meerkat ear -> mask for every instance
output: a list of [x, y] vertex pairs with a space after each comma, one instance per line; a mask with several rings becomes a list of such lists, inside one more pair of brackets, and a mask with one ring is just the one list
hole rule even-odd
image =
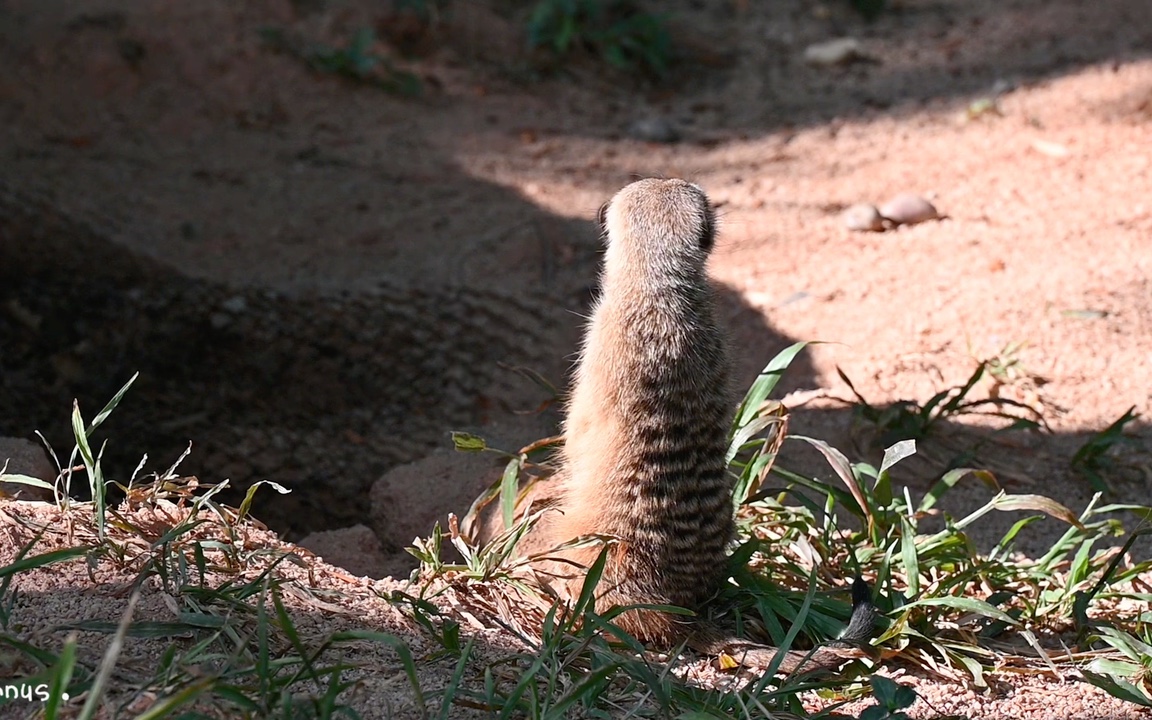
[[601, 233], [605, 235], [607, 234], [607, 215], [610, 203], [609, 201], [602, 204], [599, 209], [597, 215], [597, 222]]
[[716, 223], [715, 212], [709, 203], [705, 212], [699, 239], [699, 246], [706, 252], [710, 252], [714, 246], [716, 233]]

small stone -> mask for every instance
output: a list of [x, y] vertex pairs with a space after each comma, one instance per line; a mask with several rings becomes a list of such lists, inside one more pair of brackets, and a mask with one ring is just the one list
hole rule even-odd
[[880, 207], [879, 212], [884, 218], [898, 225], [903, 224], [914, 224], [936, 219], [940, 217], [936, 208], [927, 200], [915, 194], [905, 193], [896, 196]]
[[816, 66], [829, 67], [851, 63], [865, 58], [859, 41], [855, 38], [847, 37], [809, 45], [804, 51], [804, 59], [806, 63]]
[[244, 312], [247, 308], [247, 301], [245, 297], [241, 295], [235, 295], [222, 302], [220, 307], [229, 312], [238, 314]]
[[841, 215], [842, 222], [849, 230], [859, 232], [879, 232], [884, 230], [884, 218], [876, 207], [867, 203], [858, 203], [847, 208]]
[[675, 143], [681, 139], [681, 135], [677, 127], [668, 119], [661, 117], [652, 117], [635, 120], [628, 128], [628, 134], [634, 138], [645, 142], [664, 143]]

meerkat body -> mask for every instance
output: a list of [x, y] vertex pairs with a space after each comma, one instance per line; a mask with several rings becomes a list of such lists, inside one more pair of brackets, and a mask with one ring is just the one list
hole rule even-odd
[[[727, 563], [727, 547], [734, 534], [733, 482], [726, 469], [727, 437], [734, 412], [725, 339], [715, 314], [713, 290], [705, 269], [717, 232], [713, 208], [700, 187], [682, 180], [645, 179], [626, 186], [601, 210], [600, 222], [607, 241], [599, 297], [590, 318], [572, 383], [557, 476], [531, 497], [530, 504], [550, 507], [521, 548], [527, 555], [548, 555], [535, 566], [562, 580], [570, 598], [581, 592], [584, 573], [603, 549], [598, 544], [554, 549], [584, 535], [612, 537], [597, 593], [598, 607], [665, 604], [697, 611], [721, 588]], [[778, 653], [775, 648], [742, 641], [705, 622], [649, 609], [634, 609], [617, 616], [613, 622], [638, 639], [666, 646], [683, 640], [706, 653], [727, 652], [766, 667]], [[874, 613], [865, 584], [859, 583], [850, 633], [858, 638], [870, 632]], [[803, 665], [831, 665], [842, 659], [843, 653], [823, 649], [814, 656], [790, 652], [778, 667], [789, 672]]]
[[[709, 201], [699, 188], [685, 181], [648, 179], [633, 183], [614, 196], [601, 215], [607, 243], [599, 298], [590, 319], [572, 387], [564, 433], [558, 505], [562, 512], [546, 522], [547, 536], [557, 543], [592, 534], [614, 536], [600, 589], [603, 605], [664, 604], [696, 609], [716, 591], [725, 563], [726, 547], [733, 534], [732, 486], [725, 469], [726, 437], [733, 409], [724, 339], [715, 318], [713, 292], [705, 268], [715, 237], [715, 219]], [[669, 642], [684, 634], [674, 615], [634, 610], [617, 618], [623, 629], [646, 640]], [[594, 547], [567, 555], [578, 562], [592, 560], [600, 550]]]

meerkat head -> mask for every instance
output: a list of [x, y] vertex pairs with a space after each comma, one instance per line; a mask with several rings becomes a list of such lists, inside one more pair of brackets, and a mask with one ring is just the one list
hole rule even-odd
[[702, 189], [693, 183], [678, 179], [645, 179], [628, 184], [600, 209], [599, 222], [608, 245], [609, 265], [613, 256], [636, 270], [636, 263], [656, 269], [673, 267], [702, 269], [715, 243], [716, 221], [714, 209]]

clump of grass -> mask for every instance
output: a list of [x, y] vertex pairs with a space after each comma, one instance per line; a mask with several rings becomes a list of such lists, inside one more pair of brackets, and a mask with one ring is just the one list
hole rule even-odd
[[1094, 639], [1112, 648], [1115, 652], [1108, 656], [1097, 658], [1081, 670], [1090, 682], [1115, 696], [1144, 707], [1152, 708], [1152, 692], [1148, 689], [1152, 678], [1152, 618], [1146, 618], [1137, 632], [1140, 636], [1112, 627], [1102, 627]]
[[[287, 493], [273, 482], [253, 485], [238, 510], [218, 504], [213, 498], [228, 484], [204, 485], [176, 474], [177, 461], [167, 472], [122, 485], [106, 478], [100, 468], [101, 453], [91, 452], [90, 435], [116, 407], [131, 384], [131, 380], [89, 424], [75, 406], [72, 423], [76, 443], [69, 466], [62, 470], [55, 487], [63, 524], [41, 527], [7, 567], [0, 567], [0, 646], [4, 646], [4, 667], [17, 672], [22, 685], [43, 690], [44, 718], [65, 714], [85, 720], [101, 712], [150, 720], [165, 717], [312, 718], [357, 717], [345, 694], [355, 685], [348, 675], [358, 669], [338, 660], [341, 645], [373, 641], [394, 648], [412, 688], [413, 703], [420, 713], [426, 712], [414, 660], [405, 642], [390, 634], [365, 631], [339, 632], [305, 643], [281, 597], [286, 583], [276, 571], [283, 562], [303, 563], [296, 555], [249, 546], [243, 526], [258, 488], [265, 485]], [[108, 563], [134, 576], [124, 612], [118, 620], [94, 618], [59, 624], [53, 631], [69, 633], [59, 650], [43, 646], [46, 641], [23, 636], [19, 614], [23, 599], [17, 580], [19, 574], [83, 559], [91, 569]], [[118, 661], [128, 638], [172, 641], [149, 675], [141, 676], [138, 668], [122, 668]], [[175, 618], [167, 621], [136, 620], [134, 610], [143, 588], [155, 582], [170, 601]], [[99, 660], [79, 656], [77, 632], [107, 634], [107, 651]], [[68, 490], [76, 472], [86, 472], [94, 501], [80, 504], [70, 499]], [[113, 484], [126, 495], [119, 508], [109, 507], [104, 498]], [[54, 545], [66, 543], [71, 546], [34, 553], [50, 534]]]
[[408, 96], [420, 95], [423, 88], [420, 78], [408, 71], [400, 68], [386, 55], [378, 52], [378, 43], [374, 30], [365, 26], [354, 32], [343, 46], [335, 46], [306, 42], [300, 38], [294, 37], [277, 28], [265, 28], [261, 30], [262, 39], [267, 46], [279, 52], [283, 52], [299, 59], [318, 72], [336, 75], [356, 83], [376, 87], [391, 93]]
[[1094, 490], [1098, 492], [1109, 492], [1105, 476], [1111, 463], [1108, 453], [1115, 446], [1133, 441], [1123, 434], [1127, 425], [1138, 418], [1134, 405], [1119, 418], [1103, 430], [1093, 435], [1077, 450], [1072, 459], [1070, 466], [1088, 479]]
[[1038, 429], [1045, 427], [1042, 415], [1038, 411], [1024, 403], [1001, 397], [972, 398], [971, 393], [986, 373], [1005, 373], [1001, 359], [981, 361], [965, 383], [941, 391], [922, 404], [910, 401], [901, 401], [882, 407], [872, 405], [859, 393], [845, 373], [838, 368], [837, 372], [856, 398], [855, 411], [859, 418], [875, 428], [878, 434], [877, 443], [883, 448], [904, 440], [924, 440], [942, 421], [970, 415], [989, 416], [1011, 421], [1004, 430]]
[[586, 52], [623, 71], [647, 73], [656, 76], [665, 75], [671, 60], [671, 42], [663, 19], [644, 10], [633, 0], [537, 0], [528, 21], [529, 44], [531, 48], [548, 50], [557, 58], [564, 58], [579, 52]]

